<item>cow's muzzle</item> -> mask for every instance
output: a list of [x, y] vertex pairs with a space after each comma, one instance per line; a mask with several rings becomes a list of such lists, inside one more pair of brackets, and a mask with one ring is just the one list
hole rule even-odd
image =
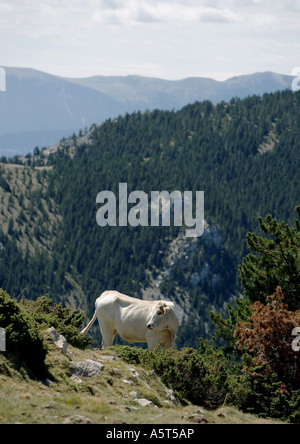
[[147, 327], [149, 330], [153, 330], [154, 327], [152, 323], [151, 325], [150, 322], [147, 326]]

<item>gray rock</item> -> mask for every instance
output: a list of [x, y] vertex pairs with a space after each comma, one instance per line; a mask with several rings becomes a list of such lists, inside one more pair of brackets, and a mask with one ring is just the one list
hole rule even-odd
[[125, 379], [122, 379], [122, 382], [128, 385], [133, 385], [133, 382]]
[[173, 390], [171, 389], [167, 389], [166, 387], [166, 390], [167, 400], [170, 401], [176, 406], [178, 405], [178, 403], [175, 396]]
[[70, 365], [71, 367], [71, 374], [80, 377], [80, 376], [87, 377], [92, 377], [98, 375], [104, 369], [104, 365], [98, 362], [87, 359], [87, 360], [79, 362], [74, 362], [72, 361]]
[[117, 361], [118, 359], [117, 357], [108, 355], [102, 355], [100, 359], [104, 361]]
[[138, 399], [135, 399], [135, 400], [140, 406], [145, 407], [150, 406], [154, 406], [154, 403], [151, 401], [143, 398], [141, 399], [136, 398]]
[[140, 397], [139, 393], [135, 391], [131, 391], [129, 394], [130, 397], [131, 395], [131, 397], [136, 399], [140, 399]]
[[193, 422], [199, 424], [207, 424], [208, 422], [204, 415], [198, 414], [193, 414], [195, 415], [188, 416], [187, 419], [191, 422]]
[[133, 368], [132, 367], [129, 371], [133, 374], [130, 376], [130, 380], [131, 379], [135, 382], [137, 382], [139, 377], [140, 377], [139, 373]]
[[62, 335], [59, 334], [54, 327], [50, 327], [46, 332], [45, 336], [48, 338], [52, 339], [52, 340], [57, 347], [65, 354], [67, 350], [68, 344], [66, 338]]
[[83, 381], [80, 377], [75, 374], [74, 373], [71, 377], [71, 380], [76, 384], [82, 384], [83, 382]]
[[93, 423], [90, 419], [80, 415], [72, 415], [74, 416], [70, 416], [64, 419], [63, 423], [66, 424], [93, 424]]

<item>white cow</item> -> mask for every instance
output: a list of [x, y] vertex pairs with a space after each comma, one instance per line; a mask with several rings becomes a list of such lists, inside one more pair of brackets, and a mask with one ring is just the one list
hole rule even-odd
[[138, 342], [147, 342], [149, 350], [159, 346], [166, 348], [173, 348], [179, 323], [174, 311], [174, 303], [167, 301], [145, 301], [122, 294], [116, 291], [106, 291], [95, 301], [95, 312], [93, 317], [87, 326], [81, 331], [81, 335], [85, 335], [98, 316], [102, 337], [102, 347], [106, 347], [112, 345], [115, 335], [119, 334], [122, 338], [131, 343]]

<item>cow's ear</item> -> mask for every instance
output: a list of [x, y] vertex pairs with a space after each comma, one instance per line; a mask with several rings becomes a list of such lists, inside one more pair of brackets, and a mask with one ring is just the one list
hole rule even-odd
[[163, 314], [166, 315], [170, 310], [170, 308], [165, 304], [164, 303], [163, 310]]

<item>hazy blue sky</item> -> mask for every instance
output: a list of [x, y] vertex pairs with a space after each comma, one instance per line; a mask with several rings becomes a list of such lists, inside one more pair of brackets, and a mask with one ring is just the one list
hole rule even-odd
[[123, 75], [134, 74], [172, 79], [178, 79], [194, 76], [206, 76], [221, 80], [234, 75], [265, 71], [291, 74], [292, 69], [300, 65], [300, 0], [102, 0], [0, 0], [0, 66], [30, 67], [62, 76], [81, 77], [96, 75]]

